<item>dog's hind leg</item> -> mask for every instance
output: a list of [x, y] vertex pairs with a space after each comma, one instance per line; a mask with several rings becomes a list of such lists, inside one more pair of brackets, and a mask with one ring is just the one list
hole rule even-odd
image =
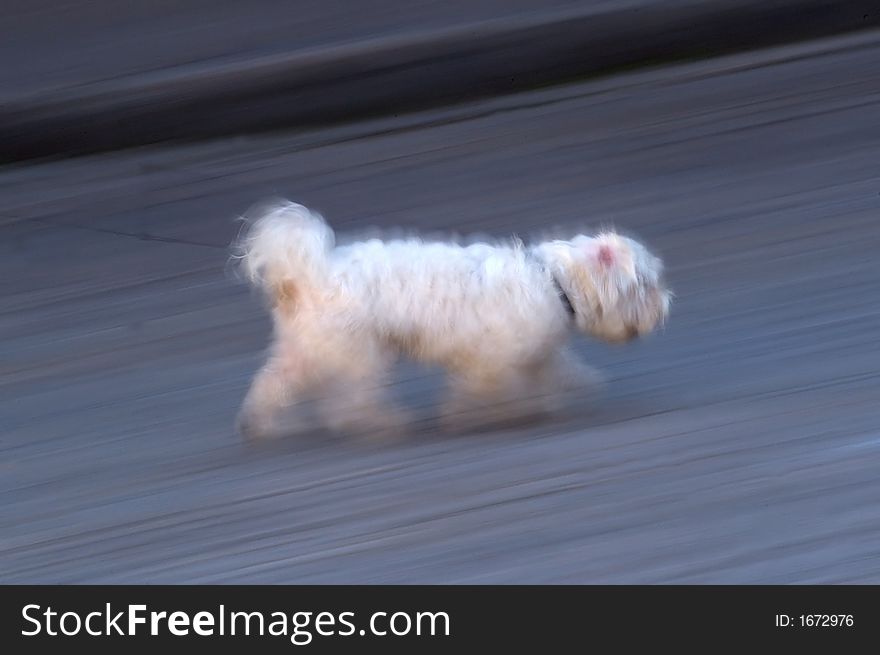
[[270, 436], [278, 430], [277, 420], [280, 413], [290, 402], [292, 391], [290, 382], [277, 362], [270, 361], [257, 373], [247, 393], [237, 418], [237, 428], [241, 435], [249, 440]]
[[[280, 434], [279, 418], [285, 409], [315, 390], [322, 378], [321, 369], [316, 364], [313, 358], [298, 340], [288, 338], [274, 343], [267, 362], [256, 375], [244, 399], [237, 421], [239, 432], [247, 439], [276, 436]], [[296, 431], [293, 426], [285, 426], [284, 432]]]
[[409, 416], [403, 409], [396, 407], [389, 397], [389, 371], [394, 362], [394, 354], [367, 337], [351, 341], [347, 348], [340, 344], [340, 348], [349, 349], [348, 356], [336, 359], [338, 363], [345, 363], [336, 369], [325, 387], [318, 409], [325, 425], [331, 430], [344, 433], [367, 434], [380, 437], [399, 436], [402, 429], [409, 421]]

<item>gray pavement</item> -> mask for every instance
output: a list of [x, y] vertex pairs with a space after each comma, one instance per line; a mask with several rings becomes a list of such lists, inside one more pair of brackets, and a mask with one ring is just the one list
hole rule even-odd
[[615, 4], [636, 4], [645, 0], [616, 1], [612, 0], [419, 0], [411, 3], [398, 0], [304, 0], [129, 0], [123, 4], [112, 0], [21, 0], [8, 2], [0, 29], [0, 57], [18, 64], [0, 69], [0, 98], [20, 97], [187, 67], [217, 65], [292, 52], [337, 46], [368, 40], [392, 39], [408, 33], [422, 33], [453, 28], [459, 25], [582, 8], [599, 12]]
[[[880, 270], [876, 254], [880, 238], [880, 36], [865, 35], [625, 75], [418, 114], [307, 132], [243, 137], [178, 148], [150, 148], [1, 170], [0, 178], [0, 582], [382, 582], [880, 583], [880, 347]], [[605, 372], [609, 385], [595, 409], [543, 424], [474, 435], [447, 436], [432, 430], [430, 418], [439, 383], [434, 372], [402, 365], [396, 391], [426, 416], [400, 443], [379, 445], [311, 436], [246, 449], [232, 431], [233, 416], [269, 334], [258, 299], [228, 274], [225, 250], [247, 205], [274, 193], [316, 206], [341, 230], [377, 225], [524, 235], [549, 225], [614, 224], [643, 238], [664, 255], [677, 296], [667, 329], [645, 342], [615, 349], [580, 339], [578, 353]]]
[[153, 143], [211, 138], [284, 128], [311, 127], [446, 105], [604, 74], [621, 69], [749, 49], [880, 26], [880, 8], [875, 0], [429, 0], [418, 2], [398, 0], [261, 0], [245, 3], [222, 0], [145, 1], [74, 0], [62, 3], [39, 0], [11, 4], [0, 27], [0, 57], [11, 64], [0, 69], [0, 163], [39, 157], [91, 153]]

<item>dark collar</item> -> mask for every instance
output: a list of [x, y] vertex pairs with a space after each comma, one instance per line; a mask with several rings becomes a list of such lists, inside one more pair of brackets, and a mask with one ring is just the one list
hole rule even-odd
[[539, 264], [550, 276], [554, 286], [566, 311], [570, 318], [574, 319], [577, 313], [571, 300], [563, 288], [554, 274], [550, 270], [546, 263], [537, 256], [532, 249], [526, 251], [526, 256]]
[[571, 318], [576, 318], [576, 311], [569, 297], [555, 276], [551, 274], [551, 278], [559, 296], [567, 312]]

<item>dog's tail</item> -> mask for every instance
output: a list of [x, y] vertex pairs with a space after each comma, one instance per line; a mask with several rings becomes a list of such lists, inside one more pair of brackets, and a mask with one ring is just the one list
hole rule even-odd
[[301, 205], [287, 201], [280, 201], [261, 209], [236, 246], [243, 271], [251, 283], [265, 292], [276, 307], [293, 310], [310, 290], [320, 288], [328, 278], [329, 254], [335, 243], [334, 233], [321, 216]]

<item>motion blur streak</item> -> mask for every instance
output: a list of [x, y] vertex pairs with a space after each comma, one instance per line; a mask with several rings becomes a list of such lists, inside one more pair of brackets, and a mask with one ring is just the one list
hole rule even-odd
[[[647, 70], [417, 114], [320, 130], [135, 150], [2, 169], [0, 178], [0, 582], [525, 582], [880, 582], [880, 437], [878, 433], [880, 180], [880, 35], [861, 36]], [[591, 412], [531, 426], [453, 437], [436, 432], [429, 416], [438, 391], [434, 372], [403, 365], [394, 393], [427, 417], [397, 443], [378, 445], [314, 435], [247, 449], [233, 432], [233, 416], [267, 340], [269, 325], [256, 297], [227, 273], [227, 246], [237, 234], [236, 216], [255, 200], [275, 194], [295, 198], [332, 217], [340, 230], [377, 225], [504, 234], [570, 224], [614, 225], [642, 237], [663, 257], [677, 301], [667, 328], [647, 340], [616, 348], [579, 340], [579, 353], [608, 376], [607, 390]]]

